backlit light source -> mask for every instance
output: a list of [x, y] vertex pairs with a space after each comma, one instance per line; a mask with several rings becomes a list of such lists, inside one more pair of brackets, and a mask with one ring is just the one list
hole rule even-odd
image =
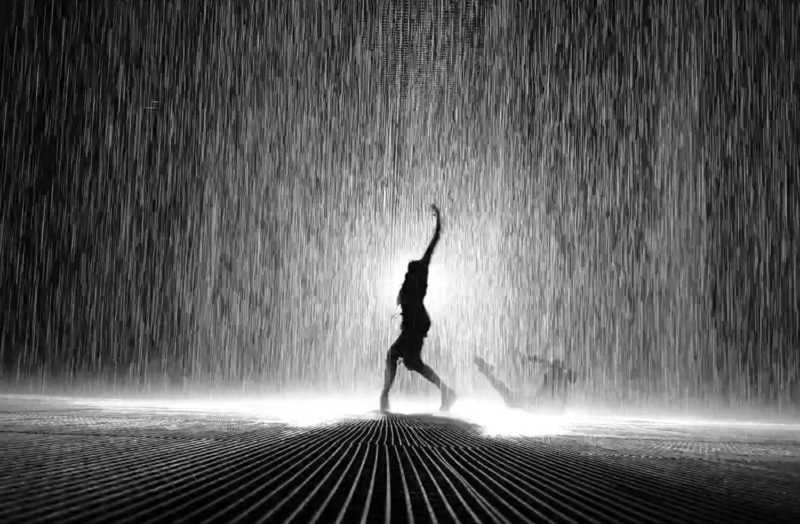
[[[448, 414], [439, 413], [437, 398], [411, 398], [399, 396], [392, 398], [392, 413], [402, 415], [423, 415], [447, 418], [475, 425], [483, 435], [505, 437], [578, 436], [651, 439], [672, 438], [679, 434], [692, 435], [710, 435], [714, 438], [729, 438], [733, 435], [774, 434], [791, 439], [800, 439], [800, 425], [795, 422], [774, 422], [747, 420], [711, 420], [688, 416], [680, 417], [658, 416], [654, 414], [636, 416], [568, 410], [562, 414], [547, 414], [509, 408], [496, 401], [462, 396]], [[376, 410], [376, 399], [369, 395], [286, 395], [240, 398], [199, 398], [191, 399], [42, 397], [11, 396], [5, 395], [9, 399], [33, 400], [64, 404], [72, 408], [94, 409], [111, 413], [134, 414], [146, 417], [153, 415], [173, 415], [179, 417], [227, 416], [264, 424], [284, 424], [296, 427], [306, 427], [335, 422], [343, 419], [380, 416]]]
[[[434, 260], [430, 267], [427, 292], [424, 302], [426, 308], [431, 312], [437, 313], [444, 312], [458, 294], [459, 289], [457, 285], [459, 281], [459, 276], [455, 268], [438, 263]], [[409, 262], [418, 259], [421, 255], [417, 253], [408, 252], [399, 257], [387, 267], [381, 279], [381, 295], [380, 299], [382, 304], [390, 304], [395, 307], [398, 295], [406, 274]]]
[[[292, 396], [258, 398], [200, 399], [110, 399], [79, 398], [67, 399], [75, 407], [86, 407], [115, 412], [148, 414], [203, 415], [228, 416], [247, 419], [265, 423], [281, 423], [297, 427], [306, 427], [335, 422], [339, 420], [364, 416], [377, 416], [375, 399], [368, 397]], [[412, 399], [400, 397], [392, 400], [392, 414], [427, 414], [456, 419], [479, 426], [484, 434], [492, 436], [538, 436], [559, 434], [566, 430], [563, 417], [532, 414], [521, 410], [509, 409], [499, 403], [463, 398], [446, 414], [438, 413], [435, 399]]]

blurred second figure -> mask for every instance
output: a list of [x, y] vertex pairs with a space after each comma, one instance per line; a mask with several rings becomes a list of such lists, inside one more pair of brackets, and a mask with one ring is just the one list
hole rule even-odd
[[402, 361], [406, 368], [419, 373], [439, 388], [441, 393], [441, 411], [448, 411], [456, 398], [455, 392], [440, 380], [438, 375], [426, 364], [422, 361], [421, 354], [423, 344], [431, 325], [431, 321], [423, 303], [427, 290], [429, 264], [434, 250], [439, 240], [441, 231], [441, 218], [439, 209], [433, 203], [431, 206], [436, 222], [435, 232], [422, 258], [410, 262], [401, 288], [397, 298], [397, 304], [401, 307], [402, 321], [400, 335], [387, 352], [384, 384], [380, 399], [380, 409], [382, 413], [389, 410], [389, 393], [396, 375], [398, 359]]
[[[570, 386], [577, 381], [577, 374], [566, 366], [560, 359], [547, 360], [535, 355], [528, 355], [517, 351], [512, 354], [517, 357], [513, 365], [516, 370], [523, 370], [533, 363], [535, 370], [533, 375], [541, 374], [541, 381], [537, 388], [532, 382], [531, 377], [521, 379], [523, 383], [510, 387], [496, 376], [494, 367], [478, 356], [474, 356], [474, 362], [480, 373], [484, 375], [494, 388], [501, 396], [508, 407], [517, 408], [534, 411], [562, 410], [565, 406]], [[531, 391], [531, 385], [535, 390]]]

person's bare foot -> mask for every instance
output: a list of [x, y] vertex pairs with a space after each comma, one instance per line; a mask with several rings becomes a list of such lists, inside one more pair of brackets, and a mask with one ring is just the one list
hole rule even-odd
[[457, 396], [454, 390], [444, 385], [443, 385], [441, 389], [441, 401], [440, 412], [448, 412], [451, 406], [456, 402]]

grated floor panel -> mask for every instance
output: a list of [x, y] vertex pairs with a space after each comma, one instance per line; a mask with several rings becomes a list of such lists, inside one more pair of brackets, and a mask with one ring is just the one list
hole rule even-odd
[[0, 522], [453, 522], [716, 522], [800, 522], [800, 463], [797, 442], [789, 438], [740, 439], [734, 442], [710, 441], [681, 434], [681, 439], [579, 435], [530, 438], [486, 437], [479, 427], [453, 419], [428, 415], [372, 415], [304, 428], [252, 422], [244, 418], [218, 416], [112, 413], [95, 410], [23, 410], [19, 407], [0, 412]]

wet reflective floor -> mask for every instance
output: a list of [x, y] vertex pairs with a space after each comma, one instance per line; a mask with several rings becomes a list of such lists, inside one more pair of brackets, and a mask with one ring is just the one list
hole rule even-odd
[[383, 522], [518, 522], [522, 521], [593, 522], [757, 522], [800, 521], [800, 440], [796, 425], [702, 424], [694, 421], [594, 418], [568, 419], [538, 436], [490, 432], [476, 420], [422, 413], [377, 414], [373, 412], [302, 423], [219, 409], [157, 408], [152, 404], [94, 403], [42, 398], [0, 397], [0, 521], [5, 522]]

